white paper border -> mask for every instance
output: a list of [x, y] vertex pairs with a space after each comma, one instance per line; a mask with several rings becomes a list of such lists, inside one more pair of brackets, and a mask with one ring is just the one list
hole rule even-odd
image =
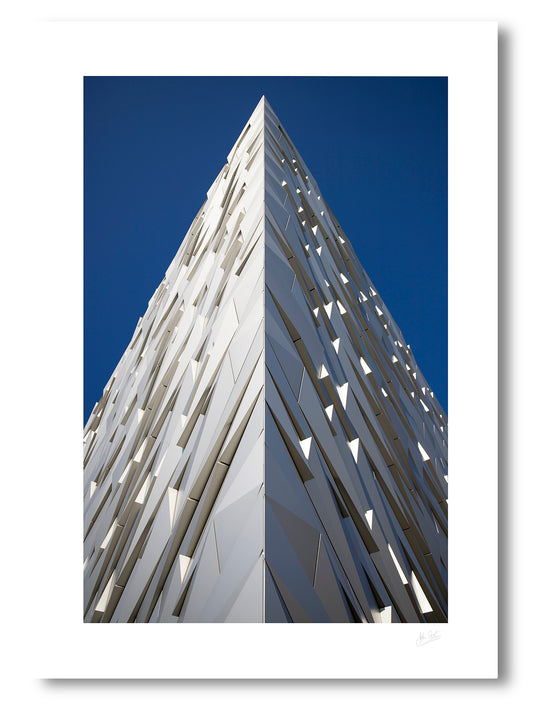
[[[497, 28], [495, 22], [38, 22], [27, 29], [34, 56], [21, 85], [21, 103], [37, 112], [38, 124], [27, 138], [34, 158], [27, 166], [32, 195], [28, 205], [35, 228], [29, 239], [35, 262], [28, 265], [39, 307], [46, 303], [46, 317], [38, 319], [44, 341], [34, 354], [45, 378], [39, 414], [47, 426], [37, 432], [33, 488], [29, 501], [34, 551], [24, 587], [34, 596], [35, 621], [27, 643], [37, 677], [67, 678], [488, 678], [497, 676]], [[353, 626], [342, 624], [298, 625], [82, 624], [81, 497], [82, 221], [82, 79], [83, 75], [300, 75], [449, 76], [449, 263], [450, 573], [449, 623], [438, 626], [441, 638], [421, 648], [415, 644], [422, 628], [415, 624]]]

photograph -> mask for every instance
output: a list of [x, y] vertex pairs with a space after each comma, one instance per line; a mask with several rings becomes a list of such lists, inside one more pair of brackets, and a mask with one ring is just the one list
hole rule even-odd
[[441, 637], [435, 626], [448, 622], [448, 76], [154, 76], [86, 75], [83, 80], [83, 223], [84, 321], [83, 618], [84, 623], [422, 624], [421, 645]]

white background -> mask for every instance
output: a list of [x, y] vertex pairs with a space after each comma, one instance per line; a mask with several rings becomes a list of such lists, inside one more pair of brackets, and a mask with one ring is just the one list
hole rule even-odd
[[[526, 361], [529, 354], [528, 305], [531, 289], [526, 233], [533, 234], [530, 215], [531, 181], [531, 30], [524, 3], [477, 3], [466, 0], [430, 10], [425, 3], [403, 2], [400, 15], [397, 3], [375, 2], [363, 11], [336, 3], [304, 3], [305, 19], [487, 19], [499, 21], [500, 81], [500, 456], [500, 682], [212, 682], [42, 682], [34, 677], [81, 677], [134, 675], [199, 676], [197, 669], [216, 677], [234, 658], [248, 657], [240, 674], [289, 676], [302, 673], [349, 677], [480, 677], [493, 671], [490, 637], [494, 632], [495, 548], [495, 358], [496, 288], [494, 218], [494, 109], [490, 102], [494, 70], [477, 51], [480, 34], [467, 51], [460, 37], [440, 48], [434, 34], [424, 47], [412, 37], [399, 48], [395, 41], [408, 27], [379, 26], [382, 40], [366, 47], [363, 35], [355, 43], [330, 39], [320, 59], [345, 67], [347, 73], [434, 73], [435, 54], [463, 55], [463, 77], [473, 79], [456, 98], [468, 109], [454, 127], [451, 103], [450, 130], [470, 130], [470, 138], [455, 155], [450, 140], [450, 207], [460, 180], [459, 161], [469, 165], [470, 207], [462, 219], [450, 212], [450, 237], [467, 230], [471, 234], [454, 245], [464, 248], [463, 261], [451, 251], [451, 299], [460, 295], [469, 312], [469, 325], [450, 329], [459, 342], [468, 376], [461, 404], [450, 387], [451, 434], [463, 416], [470, 430], [458, 464], [467, 456], [464, 491], [454, 497], [458, 520], [473, 508], [457, 555], [470, 600], [450, 605], [450, 619], [461, 622], [460, 635], [453, 635], [452, 622], [440, 640], [416, 649], [416, 631], [390, 649], [371, 634], [361, 643], [328, 629], [308, 631], [298, 646], [270, 629], [272, 672], [252, 670], [266, 655], [256, 643], [211, 632], [193, 633], [186, 654], [179, 634], [133, 627], [119, 627], [120, 635], [69, 626], [68, 619], [82, 607], [72, 567], [81, 528], [76, 492], [81, 485], [67, 475], [81, 459], [81, 228], [81, 79], [83, 73], [164, 73], [154, 62], [181, 60], [181, 70], [169, 66], [168, 73], [224, 73], [218, 56], [211, 55], [209, 67], [198, 67], [198, 52], [180, 53], [193, 36], [176, 25], [140, 25], [33, 23], [34, 18], [78, 19], [179, 18], [171, 3], [151, 2], [149, 13], [139, 3], [97, 3], [75, 9], [71, 3], [27, 3], [2, 26], [2, 200], [8, 211], [2, 232], [3, 369], [2, 420], [3, 435], [2, 586], [4, 659], [10, 700], [173, 700], [181, 696], [198, 699], [319, 701], [325, 697], [418, 700], [473, 696], [517, 698], [527, 680], [531, 558], [526, 521], [531, 482], [526, 460], [531, 416]], [[272, 63], [256, 64], [258, 40], [247, 34], [245, 25], [214, 26], [209, 45], [233, 36], [235, 74], [288, 72], [277, 67], [274, 45]], [[248, 3], [224, 3], [226, 18], [300, 18], [283, 3], [269, 2], [268, 11], [252, 14]], [[303, 42], [309, 58], [323, 50], [297, 24], [278, 29]], [[179, 46], [146, 41], [155, 30], [182, 34]], [[190, 7], [191, 18], [221, 17], [221, 8], [213, 3], [209, 13]], [[323, 663], [340, 647], [328, 673]], [[336, 27], [322, 25], [321, 39]], [[375, 70], [357, 70], [372, 60]], [[467, 605], [469, 622], [458, 610]], [[458, 362], [452, 346], [450, 364]], [[178, 663], [189, 660], [184, 674]], [[390, 50], [399, 51], [391, 64]]]

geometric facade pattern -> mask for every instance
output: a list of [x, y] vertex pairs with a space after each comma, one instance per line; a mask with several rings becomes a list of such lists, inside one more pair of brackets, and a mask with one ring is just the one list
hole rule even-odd
[[149, 305], [85, 428], [84, 561], [84, 619], [89, 622], [446, 622], [447, 614], [447, 418], [418, 367], [410, 349], [323, 198], [314, 179], [266, 100], [262, 98], [238, 139]]

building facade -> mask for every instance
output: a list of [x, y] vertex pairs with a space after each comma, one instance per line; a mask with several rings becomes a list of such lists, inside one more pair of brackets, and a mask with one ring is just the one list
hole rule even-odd
[[84, 619], [90, 622], [445, 622], [447, 618], [447, 418], [418, 367], [410, 349], [321, 194], [317, 184], [266, 100], [262, 98], [238, 139], [148, 307], [85, 427]]

